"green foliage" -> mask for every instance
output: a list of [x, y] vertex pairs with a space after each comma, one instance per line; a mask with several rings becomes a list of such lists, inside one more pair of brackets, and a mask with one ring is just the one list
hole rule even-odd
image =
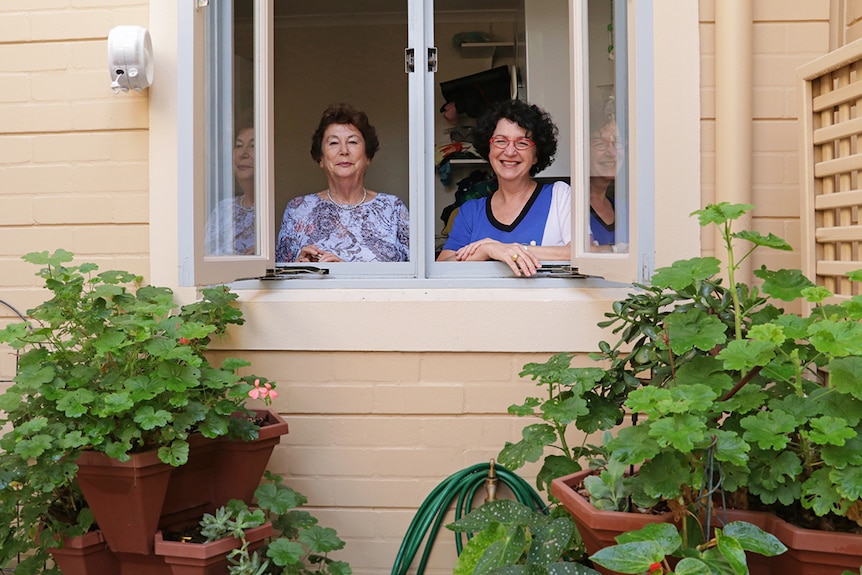
[[771, 304], [755, 287], [734, 281], [739, 265], [758, 247], [788, 249], [787, 243], [774, 236], [732, 231], [733, 222], [752, 207], [745, 205], [717, 204], [696, 212], [703, 224], [717, 224], [727, 253], [725, 273], [734, 289], [727, 289], [712, 258], [695, 258], [657, 270], [652, 283], [615, 305], [603, 325], [621, 336], [614, 346], [603, 345], [599, 359], [615, 367], [621, 349], [630, 346], [625, 369], [631, 377], [643, 377], [643, 385], [629, 389], [623, 407], [646, 416], [639, 425], [619, 430], [615, 438], [604, 445], [611, 460], [641, 468], [630, 484], [634, 496], [668, 500], [673, 507], [691, 509], [692, 504], [707, 505], [713, 486], [704, 480], [720, 476], [722, 489], [757, 498], [761, 504], [803, 507], [817, 515], [835, 514], [860, 518], [858, 503], [862, 487], [862, 326], [859, 322], [860, 296], [830, 303], [831, 293], [814, 285], [797, 270], [756, 270], [763, 293], [784, 301], [806, 301], [814, 307], [808, 316], [789, 314]]
[[[296, 509], [308, 502], [306, 497], [283, 483], [283, 478], [266, 471], [265, 480], [254, 493], [259, 507], [252, 512], [243, 501], [233, 500], [225, 507], [218, 510], [215, 515], [205, 515], [201, 522], [202, 534], [210, 541], [230, 536], [240, 539], [242, 545], [229, 556], [229, 575], [351, 575], [352, 570], [346, 562], [330, 559], [328, 553], [344, 548], [344, 543], [337, 535], [335, 530], [318, 525], [318, 520], [305, 510]], [[248, 529], [262, 525], [270, 520], [278, 535], [259, 550], [251, 552], [244, 533]]]
[[453, 573], [457, 575], [588, 575], [598, 573], [585, 565], [568, 560], [573, 552], [577, 555], [580, 542], [574, 525], [567, 513], [546, 515], [516, 501], [503, 499], [487, 502], [459, 520], [445, 526], [450, 530], [475, 534], [467, 543], [458, 558]]
[[205, 357], [211, 340], [224, 334], [229, 325], [242, 325], [241, 311], [233, 305], [237, 297], [223, 286], [204, 289], [200, 300], [179, 308], [169, 287], [139, 286], [141, 278], [125, 271], [100, 271], [94, 263], [71, 266], [72, 254], [66, 251], [27, 253], [24, 260], [43, 267], [37, 273], [52, 297], [26, 312], [30, 321], [10, 324], [0, 331], [0, 341], [20, 352], [14, 384], [0, 397], [0, 427], [10, 424], [0, 441], [0, 564], [32, 550], [18, 573], [41, 573], [47, 547], [59, 545], [62, 537], [82, 534], [93, 521], [75, 485], [77, 455], [84, 450], [98, 450], [124, 462], [133, 453], [156, 449], [161, 461], [176, 466], [188, 461], [188, 435], [198, 433], [209, 438], [227, 435], [239, 439], [257, 438], [257, 429], [249, 418], [232, 416], [250, 413], [245, 405], [253, 381], [266, 379], [238, 375], [237, 370], [250, 364], [240, 359], [228, 359], [219, 367]]
[[[749, 573], [745, 551], [753, 552], [769, 557], [778, 555], [786, 551], [786, 547], [774, 536], [749, 523], [743, 522], [731, 522], [722, 529], [716, 529], [712, 539], [696, 547], [684, 547], [683, 540], [676, 527], [667, 523], [650, 524], [640, 530], [624, 533], [616, 538], [618, 544], [602, 549], [590, 557], [596, 564], [621, 573], [673, 573], [689, 575], [708, 573], [732, 573], [740, 575]], [[680, 559], [674, 571], [667, 560], [670, 555]]]

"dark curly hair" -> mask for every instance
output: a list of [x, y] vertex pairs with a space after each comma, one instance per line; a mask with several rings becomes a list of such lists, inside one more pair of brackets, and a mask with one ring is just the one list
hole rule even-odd
[[474, 146], [476, 150], [483, 159], [488, 160], [490, 151], [490, 140], [500, 119], [506, 119], [515, 123], [526, 130], [526, 135], [536, 143], [537, 163], [530, 168], [530, 176], [535, 175], [552, 164], [557, 148], [558, 130], [549, 114], [537, 106], [518, 100], [507, 100], [498, 103], [489, 108], [478, 120], [474, 133], [476, 137]]
[[319, 163], [322, 157], [322, 142], [325, 130], [332, 124], [342, 124], [354, 126], [363, 136], [365, 143], [365, 154], [370, 161], [379, 149], [379, 142], [375, 128], [371, 125], [365, 112], [356, 109], [347, 103], [330, 105], [323, 113], [318, 126], [312, 137], [312, 143], [310, 153], [315, 162]]

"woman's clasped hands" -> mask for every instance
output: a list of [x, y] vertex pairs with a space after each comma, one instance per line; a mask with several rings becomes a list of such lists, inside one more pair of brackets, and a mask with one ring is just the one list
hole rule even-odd
[[470, 261], [497, 260], [507, 264], [516, 276], [533, 276], [541, 266], [540, 260], [529, 250], [529, 246], [517, 243], [505, 243], [489, 238], [485, 238], [470, 243], [457, 250], [455, 260], [460, 261]]

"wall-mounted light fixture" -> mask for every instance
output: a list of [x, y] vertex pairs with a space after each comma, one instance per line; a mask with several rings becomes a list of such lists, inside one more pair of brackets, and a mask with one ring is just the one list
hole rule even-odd
[[153, 79], [152, 44], [149, 32], [145, 28], [138, 26], [123, 25], [112, 28], [108, 35], [108, 62], [110, 75], [112, 80], [111, 87], [114, 93], [125, 92], [131, 89], [139, 91], [150, 86]]

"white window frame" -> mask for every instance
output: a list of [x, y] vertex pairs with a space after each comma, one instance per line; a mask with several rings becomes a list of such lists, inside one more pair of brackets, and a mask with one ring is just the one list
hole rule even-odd
[[[199, 274], [206, 263], [196, 255], [202, 252], [204, 210], [196, 210], [189, 198], [188, 190], [202, 191], [204, 184], [204, 135], [203, 116], [205, 89], [202, 78], [204, 55], [203, 15], [195, 0], [181, 0], [172, 7], [161, 0], [151, 0], [151, 15], [155, 24], [159, 13], [173, 18], [172, 25], [152, 26], [154, 33], [176, 57], [173, 77], [160, 80], [167, 92], [152, 91], [151, 110], [158, 112], [161, 106], [175, 109], [174, 123], [151, 115], [151, 124], [158, 141], [171, 132], [175, 137], [174, 161], [168, 159], [168, 149], [151, 145], [151, 163], [160, 167], [150, 172], [154, 192], [158, 181], [163, 181], [177, 194], [170, 198], [177, 207], [151, 219], [151, 253], [160, 263], [153, 266], [154, 274], [177, 286], [217, 283], [226, 279], [223, 274], [209, 278]], [[667, 65], [649, 71], [649, 65], [657, 59], [653, 50], [653, 28], [658, 20], [688, 15], [687, 22], [697, 21], [697, 8], [692, 9], [684, 0], [675, 0], [667, 6], [648, 0], [625, 0], [632, 16], [629, 37], [635, 40], [637, 49], [630, 47], [630, 84], [632, 88], [630, 138], [632, 212], [631, 233], [641, 238], [641, 247], [627, 254], [590, 254], [582, 249], [573, 253], [581, 271], [624, 282], [643, 281], [653, 269], [653, 252], [643, 239], [654, 223], [664, 221], [662, 206], [673, 216], [688, 208], [698, 209], [700, 201], [694, 192], [699, 182], [690, 180], [676, 186], [695, 201], [682, 201], [672, 194], [658, 194], [652, 215], [644, 206], [644, 192], [654, 190], [661, 177], [659, 159], [649, 162], [650, 153], [662, 138], [656, 131], [657, 118], [663, 111], [651, 91], [657, 90], [664, 94], [697, 93], [697, 54], [689, 44], [675, 54], [672, 72]], [[491, 286], [547, 287], [551, 285], [588, 286], [579, 280], [542, 279], [533, 281], [473, 277], [464, 279], [446, 278], [442, 281], [409, 279], [395, 281], [390, 287], [409, 286], [423, 288], [429, 284], [464, 287]], [[262, 267], [271, 264], [272, 247], [264, 247], [258, 260], [249, 263], [249, 258], [222, 258], [211, 267], [219, 272], [230, 271], [229, 276], [246, 278], [260, 275]], [[674, 248], [664, 252], [668, 259], [690, 254], [699, 244], [698, 229], [676, 219]], [[412, 146], [411, 187], [424, 178], [424, 151]], [[695, 81], [679, 81], [680, 54], [689, 54]], [[573, 167], [583, 169], [584, 142], [573, 141]], [[242, 287], [296, 286], [300, 281], [243, 283]], [[335, 281], [327, 279], [326, 287], [356, 286], [356, 280]], [[416, 265], [425, 267], [427, 256], [414, 249]], [[423, 224], [417, 219], [411, 222], [415, 234], [424, 233]], [[364, 287], [387, 286], [385, 279], [360, 284]], [[271, 178], [271, 161], [269, 165], [260, 177]], [[271, 0], [260, 1], [263, 10], [271, 9]], [[572, 7], [583, 7], [583, 0], [571, 0]], [[468, 271], [469, 264], [463, 264], [465, 274], [479, 276]], [[421, 104], [411, 96], [411, 108]], [[158, 203], [160, 194], [154, 194], [154, 209]], [[271, 98], [260, 109], [270, 109]], [[680, 233], [692, 241], [679, 241]], [[576, 221], [587, 221], [575, 212]], [[699, 153], [694, 157], [696, 165], [700, 162]], [[663, 72], [666, 76], [660, 80], [656, 76]]]

